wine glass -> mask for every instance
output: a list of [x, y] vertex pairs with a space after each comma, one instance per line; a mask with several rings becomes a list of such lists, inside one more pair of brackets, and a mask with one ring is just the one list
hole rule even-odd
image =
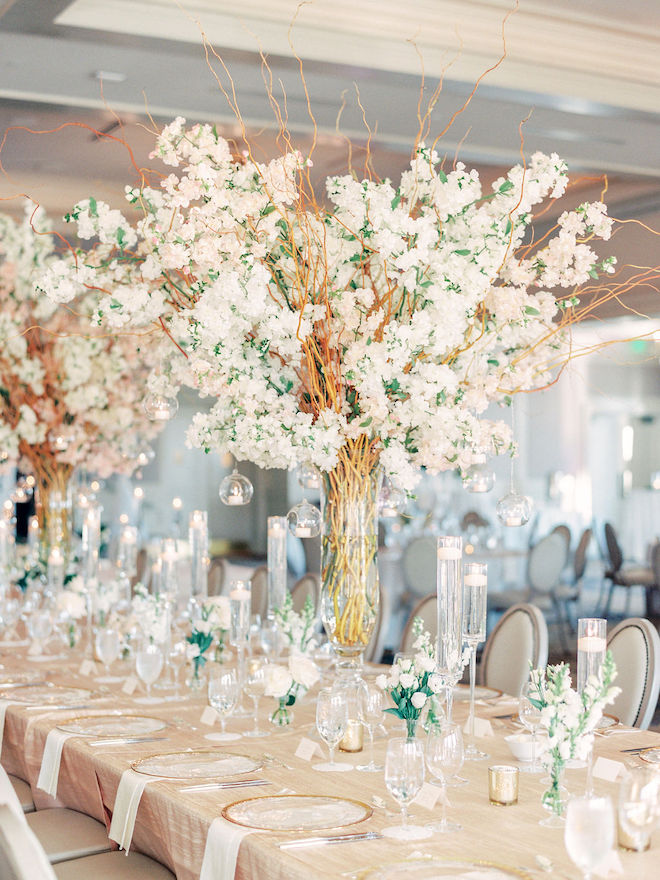
[[370, 758], [369, 763], [357, 766], [357, 770], [369, 772], [378, 772], [383, 770], [383, 765], [376, 765], [374, 758], [374, 729], [381, 722], [383, 715], [383, 690], [373, 682], [365, 681], [358, 687], [357, 696], [358, 719], [366, 729], [369, 737], [370, 747]]
[[246, 694], [252, 699], [254, 706], [254, 726], [252, 730], [246, 732], [245, 736], [257, 737], [269, 735], [269, 731], [259, 729], [258, 716], [258, 706], [260, 698], [264, 695], [266, 683], [265, 679], [267, 663], [264, 658], [252, 657], [247, 662], [245, 682], [243, 688]]
[[262, 652], [267, 657], [270, 662], [277, 663], [282, 649], [282, 638], [279, 628], [274, 620], [266, 620], [262, 626], [260, 635]]
[[631, 769], [621, 782], [619, 790], [618, 809], [619, 825], [629, 839], [630, 847], [638, 851], [648, 848], [649, 838], [660, 817], [660, 776], [655, 769], [648, 767], [636, 767]]
[[388, 742], [385, 761], [385, 783], [391, 795], [401, 805], [401, 825], [389, 826], [382, 830], [383, 836], [403, 840], [411, 840], [428, 838], [433, 834], [428, 828], [408, 824], [408, 804], [419, 792], [424, 782], [425, 769], [424, 764], [424, 753], [421, 741], [408, 738], [393, 738]]
[[536, 687], [529, 679], [523, 686], [519, 700], [519, 718], [524, 727], [532, 733], [532, 760], [528, 767], [525, 763], [519, 768], [521, 772], [536, 773], [541, 772], [537, 759], [537, 732], [541, 723], [541, 709], [534, 705], [531, 698], [537, 691]]
[[146, 685], [147, 695], [144, 701], [155, 701], [151, 694], [151, 686], [156, 681], [160, 674], [163, 666], [163, 656], [162, 651], [159, 645], [152, 643], [148, 643], [141, 646], [136, 655], [136, 671], [139, 677]]
[[36, 608], [29, 616], [27, 620], [27, 626], [29, 634], [34, 644], [38, 646], [40, 655], [44, 655], [46, 644], [52, 632], [53, 624], [51, 610], [44, 608]]
[[181, 671], [185, 664], [187, 656], [187, 643], [183, 640], [176, 640], [171, 646], [168, 653], [171, 668], [172, 668], [174, 677], [175, 697], [179, 699], [180, 693], [180, 677]]
[[221, 733], [210, 733], [205, 735], [206, 739], [217, 741], [229, 741], [240, 739], [241, 734], [235, 732], [231, 733], [226, 731], [226, 718], [232, 714], [238, 702], [240, 694], [240, 686], [235, 669], [221, 671], [217, 671], [210, 676], [208, 684], [208, 702], [219, 716], [221, 724]]
[[328, 747], [331, 761], [312, 765], [315, 770], [328, 772], [332, 771], [339, 772], [353, 769], [353, 765], [345, 763], [339, 764], [334, 761], [334, 753], [345, 732], [348, 725], [348, 706], [345, 692], [340, 689], [321, 689], [317, 697], [316, 714], [316, 726], [320, 735]]
[[7, 596], [0, 606], [0, 624], [4, 629], [2, 636], [4, 641], [10, 642], [19, 638], [16, 630], [16, 626], [21, 616], [22, 610], [19, 598]]
[[96, 679], [101, 683], [111, 683], [120, 680], [117, 676], [110, 675], [110, 666], [119, 656], [121, 648], [121, 635], [114, 627], [103, 627], [98, 629], [96, 633], [95, 644], [96, 654], [103, 664], [105, 669], [105, 675]]
[[583, 880], [591, 880], [593, 870], [612, 848], [615, 840], [615, 819], [613, 806], [610, 797], [595, 797], [584, 796], [571, 798], [568, 802], [564, 834], [564, 839], [567, 852], [572, 861], [583, 874]]
[[448, 823], [446, 816], [446, 792], [447, 778], [458, 773], [464, 762], [464, 752], [462, 732], [458, 724], [451, 722], [446, 722], [429, 730], [426, 742], [426, 765], [431, 774], [440, 781], [443, 788], [442, 809], [441, 821], [427, 826], [433, 832], [445, 833], [454, 832], [462, 830], [462, 825], [455, 823]]

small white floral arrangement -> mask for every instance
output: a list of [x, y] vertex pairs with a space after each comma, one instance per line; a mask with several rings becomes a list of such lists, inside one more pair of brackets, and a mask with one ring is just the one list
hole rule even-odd
[[224, 637], [230, 626], [230, 603], [228, 597], [222, 596], [208, 597], [199, 608], [199, 615], [193, 619], [191, 633], [186, 638], [188, 644], [187, 657], [193, 661], [194, 667], [194, 679], [199, 680], [200, 669], [206, 664], [207, 659], [205, 654], [215, 639], [221, 648], [224, 643]]
[[603, 714], [603, 708], [613, 702], [621, 688], [611, 686], [618, 673], [612, 655], [608, 650], [603, 663], [601, 677], [590, 676], [581, 694], [572, 688], [570, 670], [565, 663], [548, 666], [546, 670], [536, 669], [531, 672], [532, 691], [529, 696], [530, 702], [541, 711], [541, 725], [548, 733], [548, 744], [542, 755], [543, 764], [551, 771], [551, 786], [543, 795], [543, 804], [558, 815], [563, 809], [560, 786], [561, 775], [567, 761], [574, 758], [584, 760], [588, 757], [593, 744], [594, 731]]
[[167, 598], [164, 594], [158, 593], [150, 594], [142, 583], [137, 583], [134, 589], [134, 596], [132, 602], [133, 613], [144, 636], [153, 644], [163, 644], [167, 638], [168, 616], [168, 603]]
[[57, 595], [55, 602], [57, 618], [65, 628], [66, 632], [66, 639], [68, 644], [71, 648], [75, 647], [76, 639], [76, 622], [86, 616], [87, 610], [87, 606], [85, 598], [82, 593], [74, 589], [64, 588]]
[[293, 718], [289, 708], [294, 705], [297, 698], [305, 693], [319, 680], [319, 671], [315, 664], [305, 655], [297, 651], [292, 651], [289, 657], [287, 667], [267, 664], [265, 668], [266, 683], [264, 692], [265, 696], [271, 696], [278, 700], [278, 706], [270, 716], [271, 722], [279, 726], [283, 726], [289, 724]]
[[316, 620], [316, 615], [313, 601], [309, 595], [306, 599], [301, 613], [294, 612], [291, 594], [287, 591], [282, 607], [274, 609], [274, 616], [280, 631], [287, 641], [291, 649], [304, 654], [308, 653], [316, 647], [316, 642], [314, 638], [314, 631]]
[[415, 636], [413, 647], [416, 653], [413, 658], [401, 657], [392, 665], [389, 676], [382, 674], [376, 678], [376, 684], [388, 692], [395, 705], [384, 710], [405, 721], [409, 738], [414, 736], [417, 724], [428, 699], [443, 689], [442, 679], [435, 671], [436, 663], [435, 652], [432, 646], [430, 634], [423, 630], [422, 618], [416, 617], [413, 622], [413, 632]]

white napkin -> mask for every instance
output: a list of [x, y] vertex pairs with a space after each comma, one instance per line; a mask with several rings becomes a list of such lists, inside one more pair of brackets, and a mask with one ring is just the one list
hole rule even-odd
[[37, 783], [37, 788], [41, 789], [53, 797], [57, 795], [57, 790], [62, 751], [64, 743], [74, 734], [54, 728], [48, 733], [42, 759], [40, 771]]
[[208, 832], [202, 866], [200, 874], [200, 880], [234, 880], [239, 849], [243, 838], [258, 829], [249, 829], [229, 822], [221, 817], [217, 817], [212, 823]]
[[3, 740], [6, 710], [8, 706], [17, 704], [17, 701], [4, 700], [0, 700], [0, 754], [1, 756]]
[[125, 850], [127, 855], [131, 844], [138, 807], [146, 784], [160, 780], [164, 777], [153, 777], [138, 773], [128, 768], [122, 775], [115, 800], [109, 838], [117, 842], [120, 848]]

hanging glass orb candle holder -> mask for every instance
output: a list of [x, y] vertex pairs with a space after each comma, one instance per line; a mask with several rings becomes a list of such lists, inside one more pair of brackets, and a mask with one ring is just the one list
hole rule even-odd
[[57, 452], [66, 451], [69, 445], [69, 438], [58, 432], [52, 432], [47, 436], [53, 450]]
[[405, 492], [394, 484], [387, 475], [385, 476], [381, 486], [378, 503], [378, 513], [380, 518], [394, 518], [400, 515], [403, 511], [407, 502], [407, 496]]
[[176, 398], [170, 397], [152, 392], [144, 396], [143, 406], [148, 418], [153, 421], [166, 421], [172, 419], [178, 410], [178, 402]]
[[310, 504], [305, 498], [290, 510], [287, 516], [288, 528], [292, 535], [301, 538], [311, 538], [320, 535], [322, 521], [321, 514], [318, 508]]
[[518, 527], [524, 525], [529, 521], [533, 508], [533, 501], [528, 497], [520, 494], [511, 487], [511, 491], [497, 501], [496, 512], [499, 519], [506, 527]]
[[254, 489], [250, 480], [246, 477], [238, 472], [237, 468], [235, 465], [232, 473], [226, 476], [222, 481], [219, 488], [219, 496], [222, 502], [229, 506], [243, 506], [249, 504], [252, 498]]
[[309, 462], [304, 462], [299, 465], [297, 471], [297, 478], [300, 485], [304, 490], [318, 490], [320, 487], [320, 475], [318, 470], [314, 465]]
[[495, 484], [496, 476], [489, 462], [485, 453], [481, 451], [476, 451], [473, 462], [466, 470], [463, 474], [463, 484], [466, 491], [473, 493], [486, 493], [492, 490]]

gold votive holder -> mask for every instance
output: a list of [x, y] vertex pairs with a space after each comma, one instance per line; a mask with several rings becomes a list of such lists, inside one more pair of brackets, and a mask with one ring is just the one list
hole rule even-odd
[[503, 806], [513, 805], [518, 802], [519, 780], [519, 771], [517, 767], [509, 765], [495, 765], [488, 768], [489, 794], [489, 800], [491, 804]]
[[617, 830], [618, 844], [619, 848], [631, 851], [640, 852], [646, 851], [650, 848], [651, 830], [641, 830], [634, 834], [628, 833], [622, 826], [619, 818], [617, 824]]
[[358, 752], [362, 751], [363, 747], [364, 732], [362, 723], [356, 719], [349, 719], [345, 733], [339, 744], [339, 750], [346, 752]]

